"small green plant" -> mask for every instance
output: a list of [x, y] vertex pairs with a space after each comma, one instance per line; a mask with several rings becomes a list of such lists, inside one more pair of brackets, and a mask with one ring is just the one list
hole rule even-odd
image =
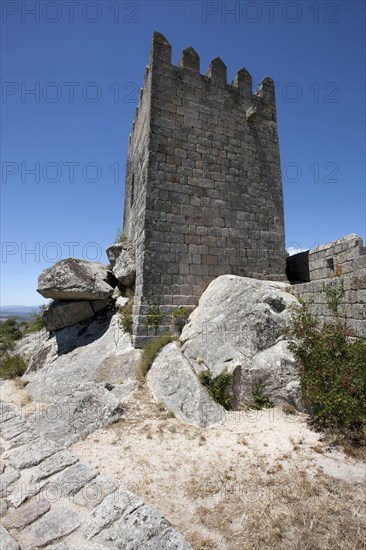
[[42, 306], [39, 306], [38, 310], [32, 310], [29, 314], [30, 321], [28, 323], [26, 329], [26, 334], [30, 334], [31, 333], [40, 331], [43, 327], [43, 314], [46, 309], [47, 309], [48, 305], [44, 304], [40, 305]]
[[271, 401], [268, 396], [266, 396], [264, 392], [263, 381], [258, 381], [252, 385], [252, 401], [249, 405], [249, 408], [256, 410], [264, 409], [273, 407], [273, 403]]
[[0, 325], [0, 351], [3, 352], [9, 351], [15, 349], [16, 341], [20, 339], [22, 335], [21, 331], [19, 330], [19, 326], [15, 318], [9, 318]]
[[13, 355], [5, 354], [0, 363], [0, 377], [4, 379], [10, 379], [18, 377], [23, 375], [27, 368], [27, 362], [22, 356], [18, 355]]
[[163, 347], [175, 339], [173, 335], [169, 334], [165, 334], [154, 338], [145, 342], [143, 346], [142, 355], [137, 374], [137, 378], [141, 381], [145, 380], [146, 375], [152, 364], [156, 356]]
[[123, 229], [119, 227], [117, 227], [115, 241], [117, 243], [125, 242], [127, 239], [127, 238]]
[[322, 324], [310, 314], [306, 306], [296, 312], [293, 317], [293, 325], [288, 335], [294, 339], [289, 346], [300, 364], [300, 378], [302, 390], [312, 415], [313, 423], [319, 428], [344, 435], [349, 441], [358, 441], [364, 437], [366, 425], [366, 377], [365, 373], [366, 357], [366, 341], [359, 338], [350, 338], [352, 334], [345, 321], [339, 318], [338, 313], [339, 301], [343, 294], [342, 287], [327, 292], [329, 309], [336, 315], [335, 321]]
[[331, 284], [325, 285], [323, 282], [323, 291], [326, 293], [328, 306], [334, 315], [338, 317], [339, 313], [338, 311], [340, 304], [341, 300], [345, 294], [344, 285], [344, 280], [341, 278], [339, 287]]
[[227, 394], [227, 390], [228, 386], [231, 382], [232, 377], [229, 373], [223, 372], [213, 379], [211, 371], [205, 370], [200, 373], [199, 378], [201, 382], [207, 389], [210, 396], [218, 403], [223, 406], [226, 410], [230, 409], [230, 398]]
[[172, 311], [172, 316], [174, 320], [174, 322], [180, 332], [181, 332], [188, 319], [190, 312], [188, 308], [179, 306]]
[[130, 309], [128, 307], [124, 307], [121, 312], [120, 315], [119, 324], [120, 326], [125, 332], [132, 333], [133, 319], [132, 313]]
[[152, 298], [148, 301], [149, 307], [147, 317], [147, 325], [152, 326], [157, 330], [157, 329], [161, 322], [164, 316], [162, 312], [161, 314], [160, 307], [160, 298], [161, 297], [157, 296], [153, 298]]

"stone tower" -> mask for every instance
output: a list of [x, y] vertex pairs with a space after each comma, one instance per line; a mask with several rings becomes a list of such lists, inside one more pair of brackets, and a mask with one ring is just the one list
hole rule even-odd
[[[154, 32], [149, 60], [131, 133], [129, 137], [124, 212], [124, 234], [133, 245], [136, 258], [136, 277], [133, 336], [135, 346], [140, 347], [146, 337], [172, 330], [172, 311], [181, 305], [192, 309], [209, 283], [220, 274], [231, 274], [268, 279], [283, 279], [285, 272], [285, 255], [283, 201], [275, 102], [274, 83], [267, 76], [253, 95], [251, 74], [244, 68], [237, 72], [231, 85], [227, 83], [227, 68], [218, 56], [211, 62], [205, 76], [200, 73], [200, 58], [192, 47], [184, 49], [177, 66], [171, 64], [171, 46], [162, 34]], [[154, 312], [159, 301], [159, 329], [149, 324], [149, 313]]]

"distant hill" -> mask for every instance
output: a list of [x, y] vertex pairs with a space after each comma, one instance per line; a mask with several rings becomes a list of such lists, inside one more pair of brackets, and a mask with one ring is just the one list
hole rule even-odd
[[19, 321], [29, 321], [29, 312], [36, 310], [40, 307], [39, 305], [33, 306], [26, 306], [17, 305], [13, 306], [0, 306], [0, 322], [4, 322], [7, 318], [15, 317]]

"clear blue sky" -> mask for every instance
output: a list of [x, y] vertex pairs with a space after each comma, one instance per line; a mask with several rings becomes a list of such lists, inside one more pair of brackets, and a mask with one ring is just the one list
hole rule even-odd
[[[163, 32], [172, 45], [174, 64], [184, 48], [192, 44], [201, 57], [201, 72], [205, 72], [211, 59], [219, 55], [227, 65], [229, 82], [239, 68], [245, 66], [258, 84], [267, 74], [277, 82], [277, 105], [285, 204], [286, 242], [289, 247], [309, 248], [354, 232], [365, 238], [365, 5], [364, 1], [236, 2], [122, 1], [34, 2], [2, 1], [2, 144], [1, 212], [2, 218], [1, 305], [19, 304], [34, 305], [44, 301], [35, 291], [39, 272], [57, 260], [71, 255], [108, 262], [103, 250], [114, 241], [117, 226], [122, 226], [124, 185], [124, 168], [128, 138], [154, 29]], [[41, 10], [34, 15], [30, 12], [37, 4]], [[36, 167], [37, 175], [26, 172]], [[36, 95], [27, 93], [31, 89], [36, 89]]]

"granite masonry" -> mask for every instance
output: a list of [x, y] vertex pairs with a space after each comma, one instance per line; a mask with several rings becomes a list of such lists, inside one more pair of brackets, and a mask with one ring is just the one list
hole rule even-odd
[[329, 321], [334, 320], [334, 316], [327, 305], [327, 297], [324, 287], [330, 286], [340, 291], [343, 285], [344, 292], [340, 300], [339, 316], [347, 321], [349, 327], [355, 336], [366, 338], [366, 249], [361, 238], [354, 233], [347, 236], [319, 247], [290, 256], [287, 260], [287, 277], [293, 284], [292, 293], [303, 299], [308, 306], [309, 311], [321, 321]]
[[243, 68], [236, 73], [232, 84], [228, 84], [226, 66], [218, 56], [211, 62], [205, 75], [200, 74], [200, 58], [191, 46], [184, 50], [176, 67], [171, 61], [171, 46], [162, 34], [154, 32], [149, 60], [131, 134], [129, 138], [124, 211], [124, 236], [132, 244], [136, 260], [136, 274], [133, 335], [135, 346], [139, 347], [145, 339], [156, 334], [156, 327], [149, 325], [149, 313], [152, 307], [162, 315], [159, 332], [170, 332], [172, 323], [171, 313], [178, 306], [194, 308], [207, 285], [218, 276], [228, 274], [275, 280], [285, 280], [285, 253], [283, 199], [273, 79], [266, 77], [253, 95], [251, 75]]

